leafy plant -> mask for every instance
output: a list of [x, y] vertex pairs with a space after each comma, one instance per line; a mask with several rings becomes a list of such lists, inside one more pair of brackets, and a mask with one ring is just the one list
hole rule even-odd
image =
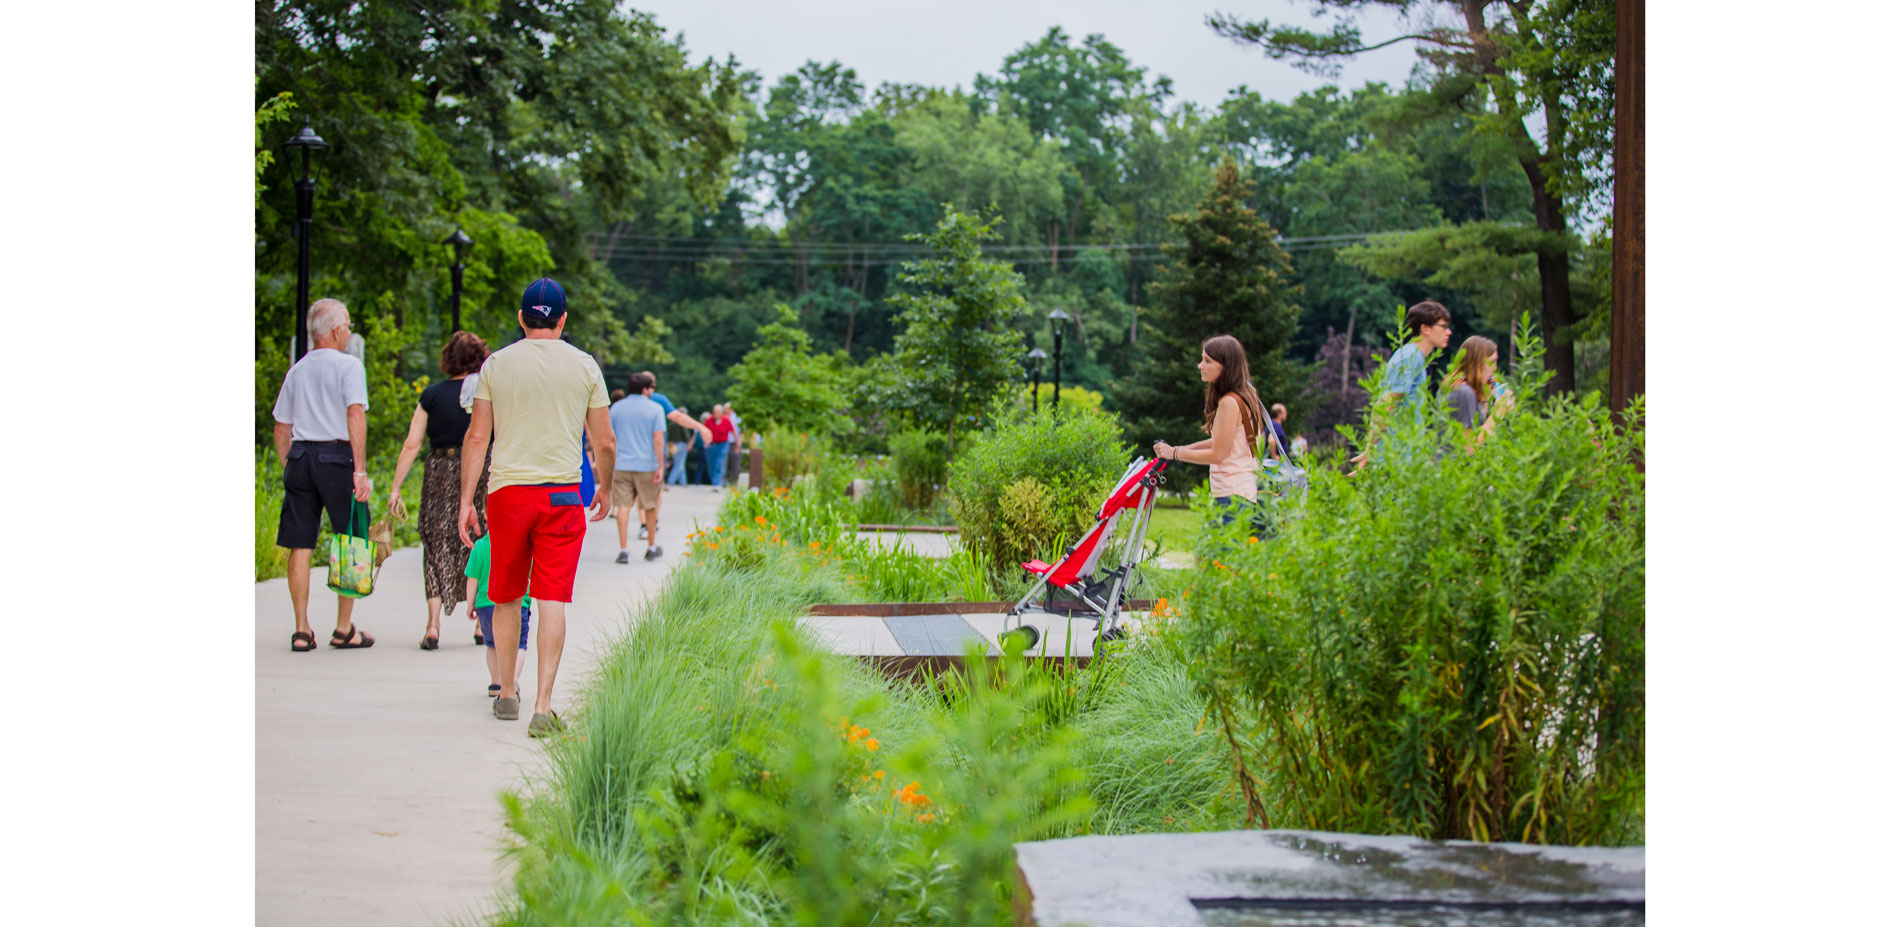
[[1058, 413], [1031, 414], [998, 410], [995, 427], [970, 441], [949, 468], [948, 490], [963, 542], [990, 561], [993, 579], [1012, 578], [1020, 574], [1016, 564], [1040, 556], [1053, 554], [1093, 524], [1097, 505], [1130, 460], [1116, 418], [1095, 410], [1065, 407]]
[[766, 487], [790, 486], [798, 476], [811, 477], [823, 467], [831, 452], [828, 442], [813, 434], [782, 431], [766, 433], [762, 441], [764, 479]]
[[1595, 397], [1542, 399], [1541, 345], [1527, 337], [1515, 408], [1499, 417], [1496, 432], [1475, 448], [1438, 403], [1418, 415], [1389, 415], [1370, 467], [1356, 477], [1314, 467], [1303, 506], [1276, 520], [1276, 536], [1258, 537], [1245, 519], [1211, 532], [1183, 619], [1193, 677], [1227, 739], [1251, 821], [1260, 825], [1445, 838], [1591, 844], [1640, 840], [1644, 774], [1644, 482], [1634, 464], [1643, 450], [1640, 403], [1619, 430]]
[[285, 575], [287, 567], [287, 550], [276, 545], [283, 495], [281, 470], [274, 465], [274, 452], [260, 452], [256, 458], [254, 491], [255, 505], [254, 543], [255, 581], [259, 582]]
[[944, 434], [913, 430], [894, 434], [890, 440], [890, 462], [900, 500], [905, 507], [917, 511], [928, 510], [933, 506], [946, 478], [948, 464], [946, 460], [947, 446]]

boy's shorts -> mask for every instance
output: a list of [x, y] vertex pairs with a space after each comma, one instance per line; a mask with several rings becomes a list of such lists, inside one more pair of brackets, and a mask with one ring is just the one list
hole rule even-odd
[[632, 508], [636, 503], [642, 511], [657, 509], [661, 501], [661, 485], [653, 479], [656, 471], [627, 471], [615, 470], [612, 479], [612, 504], [619, 508]]
[[571, 602], [574, 579], [586, 527], [586, 514], [578, 484], [507, 486], [489, 493], [486, 498], [491, 555], [488, 597], [493, 601], [506, 603], [526, 595], [540, 601]]
[[[492, 628], [492, 619], [495, 606], [476, 607], [475, 612], [477, 617], [479, 629], [483, 637], [485, 646], [491, 649], [495, 648], [495, 640]], [[526, 651], [530, 632], [530, 607], [524, 603], [521, 607], [521, 621], [519, 649]]]

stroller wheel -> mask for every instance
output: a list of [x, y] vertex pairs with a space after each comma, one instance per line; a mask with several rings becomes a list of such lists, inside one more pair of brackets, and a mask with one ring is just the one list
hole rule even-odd
[[1118, 625], [1100, 634], [1098, 638], [1098, 643], [1105, 644], [1125, 640], [1127, 637], [1125, 630], [1119, 625]]
[[999, 641], [1006, 653], [1015, 654], [1020, 654], [1034, 647], [1041, 637], [1035, 626], [1023, 625], [1005, 632], [999, 636]]

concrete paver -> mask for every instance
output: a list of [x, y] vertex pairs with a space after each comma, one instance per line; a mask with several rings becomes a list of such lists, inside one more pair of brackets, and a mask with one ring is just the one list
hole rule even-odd
[[[544, 768], [541, 748], [526, 735], [536, 668], [533, 644], [524, 656], [521, 720], [501, 723], [490, 712], [483, 648], [473, 644], [466, 603], [442, 623], [441, 650], [418, 649], [425, 622], [420, 548], [405, 548], [385, 562], [374, 594], [356, 603], [354, 621], [378, 639], [373, 648], [338, 652], [325, 644], [335, 619], [335, 596], [323, 585], [325, 570], [313, 570], [310, 614], [319, 646], [312, 654], [288, 649], [293, 623], [284, 579], [256, 584], [256, 922], [263, 925], [401, 925], [473, 923], [491, 911], [510, 874], [499, 853], [506, 835], [498, 795]], [[618, 546], [613, 518], [588, 524], [553, 707], [561, 714], [574, 704], [602, 649], [624, 629], [634, 608], [653, 594], [678, 562], [695, 517], [703, 527], [714, 523], [723, 494], [690, 485], [671, 488], [664, 497], [660, 535], [664, 559], [644, 563], [637, 527], [630, 526], [631, 564], [613, 564]]]

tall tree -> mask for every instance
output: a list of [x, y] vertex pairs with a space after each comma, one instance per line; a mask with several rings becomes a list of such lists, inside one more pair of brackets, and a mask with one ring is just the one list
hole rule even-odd
[[1283, 402], [1296, 411], [1302, 406], [1308, 368], [1284, 356], [1298, 322], [1301, 287], [1292, 281], [1290, 260], [1275, 240], [1278, 233], [1247, 204], [1254, 188], [1231, 158], [1215, 169], [1212, 184], [1195, 211], [1169, 217], [1184, 240], [1165, 249], [1173, 262], [1161, 268], [1161, 278], [1148, 286], [1151, 303], [1141, 308], [1142, 332], [1133, 371], [1112, 387], [1130, 438], [1139, 444], [1165, 436], [1190, 434], [1203, 424], [1203, 389], [1196, 370], [1202, 340], [1217, 334], [1232, 334], [1245, 347], [1255, 386], [1264, 403]]
[[[1578, 207], [1599, 200], [1608, 175], [1603, 162], [1610, 147], [1614, 0], [1318, 0], [1321, 5], [1345, 12], [1378, 5], [1403, 14], [1419, 7], [1447, 8], [1454, 16], [1376, 46], [1365, 44], [1350, 11], [1327, 33], [1217, 13], [1207, 19], [1216, 33], [1320, 73], [1337, 73], [1338, 64], [1370, 49], [1403, 41], [1419, 42], [1422, 56], [1439, 68], [1433, 92], [1446, 105], [1459, 105], [1472, 96], [1486, 99], [1476, 130], [1504, 137], [1529, 184], [1538, 237], [1534, 241], [1542, 307], [1542, 328], [1549, 336], [1547, 360], [1553, 391], [1574, 387], [1574, 354], [1566, 331], [1578, 318], [1572, 301], [1570, 255], [1577, 248], [1570, 224]], [[1541, 119], [1541, 132], [1533, 132], [1528, 121]]]
[[904, 264], [898, 281], [903, 290], [888, 299], [900, 312], [897, 321], [905, 327], [896, 342], [895, 358], [907, 381], [904, 403], [918, 422], [945, 431], [947, 449], [953, 451], [958, 424], [971, 425], [999, 394], [1014, 387], [1020, 376], [1021, 337], [1011, 326], [1028, 311], [1022, 292], [1022, 278], [1005, 263], [981, 258], [980, 243], [997, 237], [991, 222], [946, 205], [941, 219], [931, 234], [906, 236], [929, 244], [933, 256]]
[[1090, 34], [1077, 46], [1060, 27], [1053, 27], [1042, 38], [1007, 56], [996, 78], [980, 74], [975, 81], [976, 101], [1027, 121], [1035, 136], [1056, 142], [1073, 170], [1064, 183], [1069, 215], [1053, 220], [1047, 230], [1051, 265], [1059, 264], [1060, 244], [1077, 242], [1087, 231], [1094, 211], [1101, 209], [1121, 176], [1122, 162], [1135, 121], [1153, 118], [1171, 93], [1171, 82], [1164, 77], [1149, 85], [1145, 69], [1132, 64], [1118, 47], [1099, 34]]

